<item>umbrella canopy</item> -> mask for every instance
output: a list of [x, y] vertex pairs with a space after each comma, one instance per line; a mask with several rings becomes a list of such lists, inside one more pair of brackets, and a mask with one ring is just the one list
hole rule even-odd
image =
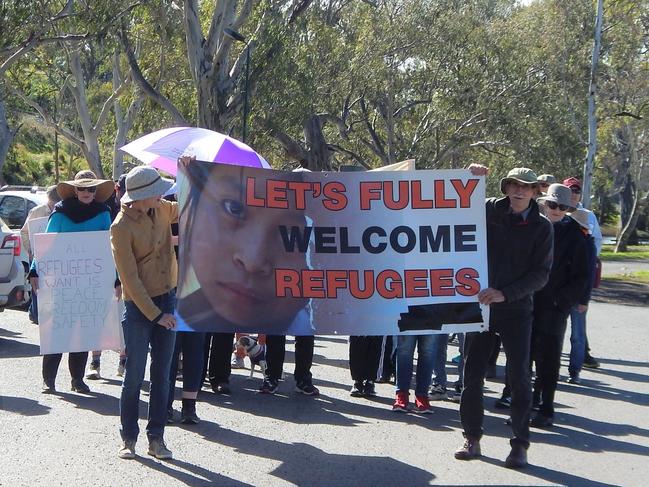
[[225, 164], [266, 168], [270, 168], [268, 162], [250, 147], [239, 141], [223, 134], [206, 129], [190, 127], [175, 127], [157, 131], [139, 138], [120, 148], [120, 149], [145, 163], [176, 176], [177, 170], [177, 159], [181, 156], [186, 155], [195, 156], [197, 160]]

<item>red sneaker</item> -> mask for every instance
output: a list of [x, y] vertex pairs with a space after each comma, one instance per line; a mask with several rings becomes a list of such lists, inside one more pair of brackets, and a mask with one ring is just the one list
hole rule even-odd
[[398, 391], [396, 394], [395, 401], [393, 405], [392, 410], [398, 412], [407, 412], [409, 403], [409, 395], [407, 391]]
[[415, 412], [422, 414], [429, 414], [433, 413], [433, 411], [427, 396], [416, 396], [415, 401]]

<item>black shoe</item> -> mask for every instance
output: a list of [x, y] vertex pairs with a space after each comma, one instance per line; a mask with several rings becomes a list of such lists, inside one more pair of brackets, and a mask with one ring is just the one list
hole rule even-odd
[[44, 394], [51, 394], [56, 393], [56, 390], [54, 381], [43, 380], [42, 388], [41, 392]]
[[546, 416], [541, 413], [537, 413], [534, 417], [530, 422], [530, 426], [538, 428], [549, 428], [553, 426], [553, 418]]
[[363, 396], [364, 392], [364, 385], [362, 381], [355, 381], [350, 391], [350, 396], [355, 397], [359, 397]]
[[231, 391], [230, 387], [228, 383], [223, 382], [215, 385], [212, 385], [212, 389], [214, 393], [224, 395], [230, 395]]
[[582, 366], [587, 368], [591, 368], [595, 369], [600, 367], [600, 363], [593, 357], [589, 354], [587, 354], [584, 359]]
[[376, 383], [390, 383], [391, 379], [391, 376], [380, 376], [376, 381]]
[[186, 424], [197, 424], [201, 421], [197, 415], [195, 410], [189, 410], [187, 411], [183, 409], [181, 412], [181, 423]]
[[275, 394], [277, 390], [278, 386], [278, 381], [273, 379], [265, 379], [262, 384], [258, 392], [262, 394]]
[[481, 456], [481, 452], [479, 440], [475, 439], [466, 438], [463, 446], [454, 453], [455, 458], [459, 460], [469, 460], [477, 458]]
[[174, 413], [173, 408], [169, 408], [167, 411], [167, 417], [166, 421], [167, 425], [170, 425], [175, 423], [174, 417]]
[[73, 379], [71, 382], [71, 387], [72, 391], [85, 394], [90, 392], [90, 388], [85, 383], [82, 379]]
[[375, 397], [377, 394], [375, 388], [375, 386], [374, 381], [368, 380], [364, 383], [363, 394], [366, 397]]
[[495, 403], [495, 407], [499, 409], [509, 409], [511, 406], [511, 396], [509, 396], [503, 395], [502, 397], [498, 399]]
[[521, 445], [515, 444], [517, 445], [512, 446], [511, 451], [505, 461], [505, 467], [513, 469], [518, 469], [526, 467], [528, 463], [527, 460], [527, 452], [525, 448]]
[[532, 405], [532, 410], [536, 411], [540, 411], [539, 410], [541, 403], [541, 398], [539, 395], [533, 394]]
[[319, 390], [314, 386], [310, 380], [307, 380], [296, 383], [295, 391], [305, 395], [312, 396], [319, 396]]

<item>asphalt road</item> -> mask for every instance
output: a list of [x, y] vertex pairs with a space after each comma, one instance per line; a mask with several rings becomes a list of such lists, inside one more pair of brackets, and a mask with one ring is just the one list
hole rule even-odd
[[[56, 384], [61, 393], [49, 396], [40, 394], [41, 377], [37, 327], [28, 322], [23, 312], [7, 311], [0, 315], [0, 486], [165, 486], [169, 485], [302, 486], [536, 485], [600, 486], [604, 485], [647, 486], [649, 447], [649, 337], [647, 308], [593, 303], [589, 313], [590, 346], [603, 363], [601, 369], [584, 371], [582, 386], [559, 384], [556, 424], [552, 431], [534, 431], [529, 456], [531, 466], [523, 471], [510, 471], [502, 465], [508, 450], [509, 429], [504, 423], [506, 415], [492, 405], [502, 388], [503, 360], [501, 356], [498, 380], [488, 381], [483, 459], [464, 463], [453, 459], [453, 452], [462, 442], [456, 403], [435, 402], [435, 413], [428, 416], [392, 413], [393, 385], [379, 385], [375, 401], [348, 396], [347, 343], [344, 337], [318, 337], [313, 374], [322, 396], [313, 399], [292, 393], [292, 353], [287, 353], [286, 378], [276, 396], [261, 396], [255, 392], [260, 383], [259, 373], [249, 381], [247, 371], [236, 371], [232, 381], [234, 393], [228, 398], [204, 391], [198, 409], [203, 422], [196, 426], [174, 426], [167, 428], [166, 439], [176, 459], [163, 463], [145, 455], [146, 442], [142, 434], [137, 445], [138, 458], [132, 461], [118, 460], [118, 401], [120, 382], [116, 377], [117, 355], [109, 351], [103, 358], [102, 372], [106, 379], [91, 384], [93, 392], [89, 397], [71, 392], [65, 357]], [[148, 397], [142, 393], [142, 418]], [[451, 345], [448, 359], [457, 352]], [[454, 379], [455, 367], [448, 365]]]

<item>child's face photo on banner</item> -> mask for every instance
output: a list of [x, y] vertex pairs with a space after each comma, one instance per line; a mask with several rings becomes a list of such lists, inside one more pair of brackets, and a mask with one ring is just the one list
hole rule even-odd
[[304, 227], [307, 221], [303, 212], [290, 205], [287, 209], [260, 208], [246, 205], [246, 175], [254, 170], [256, 197], [265, 199], [266, 171], [233, 166], [194, 161], [182, 173], [191, 184], [186, 188], [181, 187], [181, 233], [191, 246], [191, 251], [184, 252], [181, 244], [180, 255], [181, 275], [179, 285], [184, 293], [180, 298], [179, 313], [184, 322], [192, 329], [201, 330], [203, 322], [217, 322], [235, 326], [241, 330], [262, 328], [285, 334], [309, 301], [304, 298], [275, 298], [275, 271], [278, 267], [301, 270], [307, 268], [306, 254], [298, 252], [286, 252], [277, 229], [279, 225]]

